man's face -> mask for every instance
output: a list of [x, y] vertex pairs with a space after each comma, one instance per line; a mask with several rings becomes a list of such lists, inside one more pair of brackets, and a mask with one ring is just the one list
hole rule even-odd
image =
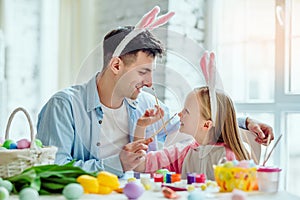
[[135, 100], [136, 99], [144, 86], [149, 87], [153, 86], [152, 85], [152, 75], [155, 65], [154, 58], [150, 56], [143, 52], [137, 52], [137, 57], [135, 61], [129, 65], [124, 67], [124, 69], [120, 79], [119, 78], [118, 84], [124, 96], [133, 100]]

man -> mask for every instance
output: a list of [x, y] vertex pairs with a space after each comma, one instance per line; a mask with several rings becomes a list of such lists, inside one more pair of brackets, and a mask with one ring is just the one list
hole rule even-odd
[[[76, 160], [75, 165], [81, 167], [87, 171], [96, 171], [105, 170], [120, 176], [126, 171], [133, 169], [143, 161], [146, 150], [157, 150], [157, 140], [163, 141], [165, 136], [164, 129], [152, 142], [152, 139], [132, 142], [137, 119], [143, 115], [148, 108], [154, 108], [156, 104], [155, 98], [151, 94], [140, 91], [144, 87], [152, 87], [152, 72], [155, 66], [155, 57], [161, 55], [163, 51], [161, 43], [147, 30], [141, 32], [128, 43], [119, 56], [113, 56], [114, 51], [118, 45], [135, 27], [121, 27], [112, 31], [105, 36], [103, 44], [104, 54], [103, 70], [85, 84], [73, 86], [54, 94], [41, 111], [39, 115], [37, 127], [37, 137], [42, 141], [44, 145], [53, 145], [58, 147], [55, 163], [60, 164], [64, 164], [74, 159]], [[267, 128], [265, 133], [273, 136], [271, 127], [256, 122], [249, 118], [240, 120], [240, 125], [245, 125], [253, 131], [257, 132], [262, 143], [265, 137], [261, 129]], [[166, 126], [167, 133], [171, 133], [179, 129], [179, 122], [178, 117]], [[160, 120], [146, 130], [146, 136], [149, 136], [163, 125]], [[170, 114], [167, 107], [161, 102], [159, 104], [164, 111], [164, 116], [166, 120], [170, 118]], [[153, 116], [157, 121], [159, 113], [154, 113]]]

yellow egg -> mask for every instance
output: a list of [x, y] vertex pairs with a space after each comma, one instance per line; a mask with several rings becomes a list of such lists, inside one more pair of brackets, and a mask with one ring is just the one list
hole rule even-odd
[[145, 190], [151, 190], [152, 189], [151, 184], [143, 184]]
[[132, 182], [136, 181], [136, 178], [132, 177], [133, 178], [129, 178], [128, 177], [127, 182]]
[[188, 185], [187, 187], [187, 191], [189, 191], [190, 192], [195, 190], [195, 187], [192, 185]]
[[200, 187], [202, 191], [206, 190], [207, 186], [206, 184], [202, 184]]

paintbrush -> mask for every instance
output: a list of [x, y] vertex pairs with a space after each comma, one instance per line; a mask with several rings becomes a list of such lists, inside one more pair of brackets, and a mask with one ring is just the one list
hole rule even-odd
[[[264, 162], [265, 160], [266, 160], [268, 147], [270, 143], [270, 141], [271, 135], [268, 135], [266, 147], [264, 156]], [[264, 167], [265, 161], [263, 164]]]
[[165, 126], [178, 114], [176, 113], [162, 125], [151, 137], [153, 137], [157, 135], [161, 130], [165, 128]]
[[[159, 107], [159, 103], [157, 95], [153, 86], [152, 88], [155, 98], [157, 106]], [[160, 115], [164, 130], [167, 136], [167, 131], [165, 126], [164, 123], [165, 125], [164, 119], [161, 115], [161, 113], [159, 113]]]
[[281, 138], [282, 138], [282, 134], [281, 134], [276, 141], [274, 145], [268, 155], [266, 159], [264, 160], [263, 165], [264, 167], [266, 163], [270, 157], [273, 151], [278, 144]]

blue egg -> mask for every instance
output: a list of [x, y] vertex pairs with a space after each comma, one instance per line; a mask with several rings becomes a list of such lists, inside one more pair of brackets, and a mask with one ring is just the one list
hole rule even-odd
[[256, 167], [256, 166], [255, 162], [251, 159], [250, 161], [249, 159], [249, 167]]
[[67, 185], [66, 185], [63, 190], [63, 194], [66, 199], [71, 200], [71, 199], [74, 200], [78, 199], [82, 196], [84, 192], [83, 188], [80, 184], [76, 183], [71, 183]]
[[191, 192], [188, 196], [188, 200], [204, 200], [206, 198], [204, 192], [200, 191], [195, 191]]
[[15, 143], [11, 143], [9, 147], [9, 149], [17, 149], [17, 144]]
[[25, 188], [20, 191], [19, 196], [19, 200], [38, 200], [39, 198], [39, 193], [35, 189], [28, 187], [29, 188]]
[[239, 163], [239, 161], [237, 160], [233, 160], [232, 162], [234, 166], [237, 166]]

